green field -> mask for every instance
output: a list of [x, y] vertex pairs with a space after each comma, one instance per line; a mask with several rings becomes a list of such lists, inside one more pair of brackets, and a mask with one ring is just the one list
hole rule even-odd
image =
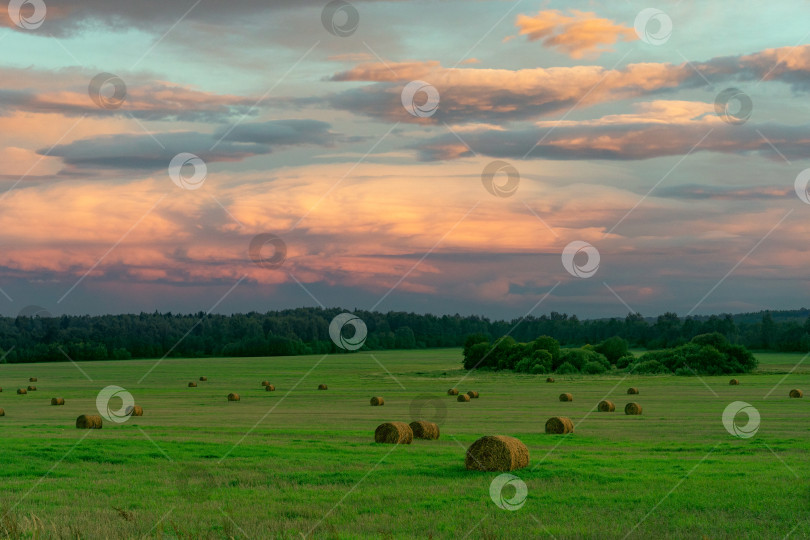
[[[14, 365], [0, 365], [0, 405], [7, 413], [0, 420], [0, 537], [32, 538], [440, 538], [810, 538], [810, 398], [788, 399], [791, 387], [810, 391], [810, 360], [796, 367], [803, 355], [761, 353], [759, 373], [739, 376], [740, 386], [728, 386], [729, 377], [556, 376], [556, 384], [545, 384], [545, 376], [460, 370], [460, 349], [296, 357], [165, 360], [139, 384], [155, 360]], [[464, 470], [465, 449], [481, 435], [517, 436], [530, 448], [530, 467], [514, 472], [529, 488], [525, 504], [515, 512], [499, 508], [490, 497], [490, 484], [499, 474]], [[73, 424], [79, 414], [96, 414], [96, 395], [109, 384], [126, 388], [146, 413], [120, 424], [106, 421], [103, 430], [77, 430]], [[412, 421], [412, 409], [425, 402], [420, 417], [440, 419], [441, 439], [396, 446], [373, 443], [374, 428], [383, 421]], [[761, 425], [754, 438], [736, 438], [725, 429], [720, 417], [729, 402], [746, 401], [761, 412]], [[571, 436], [545, 435], [544, 422], [554, 415], [567, 415], [578, 425]], [[460, 404], [444, 393], [452, 386], [480, 391], [480, 399]], [[643, 406], [642, 416], [626, 416], [622, 410], [631, 397]], [[616, 403], [616, 413], [595, 413], [595, 405], [606, 397]], [[22, 396], [14, 393], [36, 375], [38, 390]], [[385, 407], [369, 407], [370, 396], [385, 397]], [[50, 407], [50, 397], [65, 397], [65, 407]], [[575, 395], [571, 404], [557, 401], [562, 391]], [[195, 388], [185, 387], [203, 374], [210, 379]], [[266, 378], [278, 388], [266, 393], [259, 383]], [[228, 403], [228, 392], [239, 392], [242, 402]], [[631, 385], [640, 388], [639, 396], [625, 395]], [[329, 391], [316, 391], [318, 383], [329, 384]]]

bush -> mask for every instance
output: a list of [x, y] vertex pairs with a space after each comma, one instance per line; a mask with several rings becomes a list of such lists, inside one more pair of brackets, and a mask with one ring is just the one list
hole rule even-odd
[[559, 360], [560, 354], [560, 343], [555, 339], [548, 336], [540, 336], [528, 345], [533, 351], [544, 350], [550, 353], [553, 361]]
[[603, 341], [595, 347], [596, 352], [603, 354], [611, 364], [616, 364], [619, 359], [627, 355], [629, 351], [629, 346], [627, 341], [618, 336], [614, 336]]
[[573, 349], [562, 349], [560, 355], [560, 359], [557, 367], [564, 363], [571, 363], [579, 372], [583, 369], [586, 363], [591, 362], [597, 362], [602, 364], [606, 369], [610, 369], [610, 364], [604, 356], [592, 350], [581, 348], [575, 348]]
[[574, 374], [579, 373], [579, 370], [572, 364], [568, 362], [565, 362], [556, 369], [555, 373], [560, 374]]
[[629, 354], [619, 358], [616, 362], [616, 368], [623, 369], [635, 361], [635, 356]]
[[588, 361], [582, 369], [582, 373], [589, 374], [603, 374], [608, 370], [602, 363], [595, 361]]
[[667, 367], [657, 360], [646, 360], [631, 364], [630, 371], [635, 374], [667, 374], [672, 372]]
[[720, 351], [725, 351], [731, 345], [726, 337], [718, 332], [712, 332], [714, 333], [701, 334], [694, 337], [691, 341], [691, 343], [701, 346], [711, 346]]

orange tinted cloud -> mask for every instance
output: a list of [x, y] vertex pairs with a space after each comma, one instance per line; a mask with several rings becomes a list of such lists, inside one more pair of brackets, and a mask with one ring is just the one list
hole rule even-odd
[[620, 40], [631, 41], [638, 38], [633, 28], [616, 23], [612, 20], [598, 17], [595, 13], [572, 10], [568, 16], [557, 10], [544, 10], [533, 16], [521, 14], [517, 16], [516, 25], [520, 30], [519, 35], [526, 35], [529, 41], [541, 41], [544, 46], [556, 49], [575, 58], [586, 56], [596, 56], [608, 50], [609, 46]]
[[[445, 68], [437, 61], [390, 63], [365, 63], [333, 76], [332, 81], [365, 81], [373, 84], [345, 91], [328, 98], [333, 107], [390, 121], [449, 123], [492, 122], [514, 121], [543, 116], [577, 107], [584, 108], [595, 104], [656, 95], [706, 86], [704, 77], [716, 84], [737, 85], [747, 81], [757, 81], [766, 76], [768, 80], [784, 82], [800, 93], [810, 89], [806, 82], [810, 76], [810, 45], [767, 50], [746, 56], [719, 57], [703, 62], [675, 64], [650, 62], [631, 64], [620, 68], [608, 69], [598, 65], [519, 69]], [[434, 86], [441, 95], [440, 104], [435, 114], [429, 118], [415, 118], [406, 111], [401, 102], [402, 86], [414, 80], [422, 80]], [[774, 69], [776, 60], [784, 61]]]

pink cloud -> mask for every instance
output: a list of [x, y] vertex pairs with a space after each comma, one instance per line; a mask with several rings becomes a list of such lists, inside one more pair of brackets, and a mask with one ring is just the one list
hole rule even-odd
[[609, 19], [598, 17], [595, 13], [576, 10], [570, 10], [570, 15], [566, 15], [558, 10], [544, 10], [533, 16], [521, 14], [517, 16], [516, 25], [520, 30], [519, 35], [526, 35], [529, 41], [541, 41], [544, 46], [556, 49], [574, 58], [593, 57], [610, 50], [608, 46], [620, 41], [631, 41], [638, 38], [633, 28], [615, 22]]

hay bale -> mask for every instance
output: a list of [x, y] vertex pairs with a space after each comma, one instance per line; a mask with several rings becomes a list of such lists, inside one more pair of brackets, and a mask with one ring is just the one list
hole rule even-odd
[[732, 379], [729, 381], [729, 385], [738, 385], [740, 384], [738, 380], [736, 379]]
[[460, 394], [459, 396], [458, 394], [457, 401], [460, 402], [469, 402], [470, 400], [470, 396], [466, 394]]
[[101, 416], [97, 415], [82, 415], [77, 418], [76, 423], [76, 427], [79, 429], [102, 429], [103, 422]]
[[803, 396], [803, 391], [799, 389], [792, 389], [789, 394], [790, 399], [791, 398], [802, 398]]
[[573, 433], [574, 429], [574, 424], [568, 417], [553, 417], [548, 419], [545, 425], [545, 432], [548, 434], [562, 434]]
[[4, 389], [0, 388], [0, 392], [4, 391], [2, 390]]
[[261, 386], [266, 387], [270, 385], [270, 382], [268, 381], [262, 381], [261, 384]]
[[52, 398], [51, 401], [51, 405], [54, 406], [60, 406], [65, 405], [65, 401], [64, 398]]
[[627, 390], [627, 394], [630, 395], [640, 394], [638, 388], [632, 387], [631, 387]]
[[140, 406], [135, 405], [128, 407], [128, 408], [126, 412], [128, 416], [143, 416], [143, 408]]
[[379, 443], [396, 444], [410, 444], [413, 439], [413, 433], [410, 426], [403, 422], [387, 422], [378, 426], [375, 431], [375, 442]]
[[276, 389], [274, 385], [270, 384], [271, 385], [267, 385], [265, 388], [266, 391], [275, 391]]
[[321, 384], [318, 386], [318, 390], [327, 390], [328, 388], [326, 384]]
[[612, 402], [608, 400], [604, 400], [599, 402], [598, 407], [598, 411], [601, 412], [614, 412], [615, 410], [615, 404]]
[[469, 470], [492, 471], [511, 471], [526, 467], [529, 463], [529, 451], [525, 444], [516, 438], [505, 436], [486, 436], [477, 440], [468, 448], [465, 458], [465, 467]]
[[235, 393], [229, 393], [227, 397], [228, 401], [240, 401], [241, 398], [240, 398], [239, 394]]
[[38, 382], [38, 379], [35, 377], [31, 377], [30, 379], [29, 377], [29, 382]]
[[625, 415], [642, 415], [642, 408], [639, 404], [632, 402], [625, 405]]
[[479, 393], [476, 391], [468, 391], [467, 394], [470, 398], [475, 399], [479, 398]]
[[458, 390], [454, 388], [452, 388], [447, 391], [447, 394], [453, 396], [458, 395]]
[[370, 402], [371, 406], [380, 406], [384, 405], [384, 399], [383, 397], [375, 396], [370, 399]]
[[195, 382], [189, 382], [188, 385], [189, 388], [195, 388], [197, 387], [197, 383]]
[[208, 381], [208, 378], [205, 376], [201, 376], [199, 379], [199, 381], [203, 382]]
[[549, 377], [546, 379], [546, 383], [553, 383], [555, 382], [554, 378], [550, 377]]
[[573, 397], [571, 393], [564, 393], [560, 394], [559, 399], [562, 402], [568, 402], [573, 401]]
[[22, 395], [27, 394], [27, 390], [24, 388], [20, 388], [17, 390], [17, 394], [20, 395]]
[[5, 416], [5, 412], [4, 409], [0, 408], [0, 416]]
[[430, 440], [434, 440], [439, 439], [440, 433], [439, 427], [436, 423], [425, 421], [413, 421], [409, 425], [413, 433], [414, 438]]
[[29, 385], [27, 388], [28, 391], [36, 391], [37, 389], [37, 387], [33, 385]]

